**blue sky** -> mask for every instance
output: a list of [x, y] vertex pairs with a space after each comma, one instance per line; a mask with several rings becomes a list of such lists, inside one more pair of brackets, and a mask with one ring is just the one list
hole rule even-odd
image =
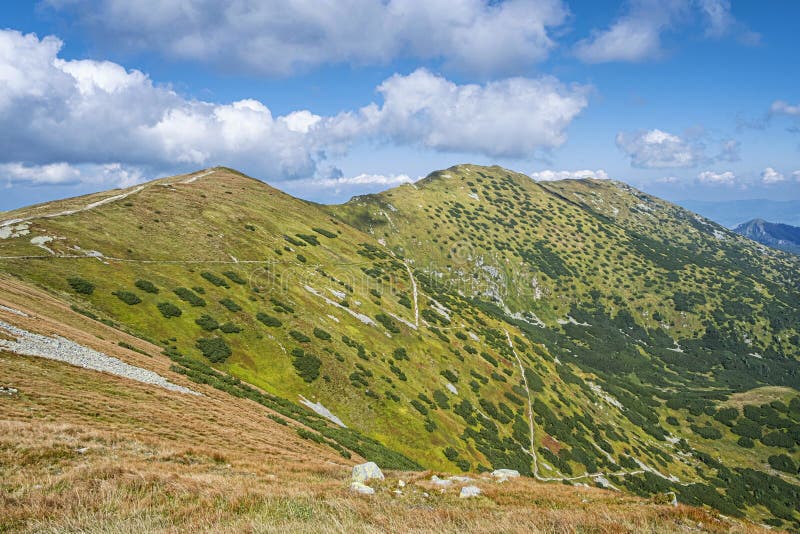
[[625, 2], [436, 0], [234, 1], [223, 4], [206, 0], [51, 0], [5, 5], [0, 16], [0, 182], [4, 187], [0, 209], [131, 184], [148, 179], [221, 164], [234, 167], [300, 196], [322, 202], [342, 201], [358, 193], [380, 190], [457, 163], [500, 164], [541, 179], [590, 175], [619, 179], [668, 199], [722, 200], [756, 198], [800, 200], [800, 67], [795, 44], [800, 2], [778, 1], [768, 3], [720, 0], [633, 0]]

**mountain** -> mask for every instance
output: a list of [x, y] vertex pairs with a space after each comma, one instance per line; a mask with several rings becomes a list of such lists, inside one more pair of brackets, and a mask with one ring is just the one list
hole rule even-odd
[[498, 468], [514, 469], [541, 482], [597, 485], [646, 496], [674, 493], [680, 503], [710, 506], [728, 516], [799, 528], [800, 364], [800, 258], [762, 247], [702, 217], [614, 181], [581, 180], [541, 183], [502, 168], [463, 165], [433, 173], [419, 182], [331, 207], [305, 202], [230, 169], [221, 168], [149, 182], [133, 188], [54, 202], [1, 215], [0, 270], [20, 283], [38, 288], [83, 316], [160, 348], [176, 374], [256, 402], [310, 429], [304, 433], [345, 457], [371, 459], [385, 468], [479, 473]]
[[753, 219], [734, 228], [734, 232], [765, 245], [797, 254], [800, 254], [800, 228], [788, 225], [768, 222], [761, 219]]
[[800, 200], [790, 200], [780, 201], [761, 199], [749, 199], [747, 200], [713, 201], [679, 200], [677, 204], [704, 216], [728, 228], [732, 228], [746, 221], [758, 218], [766, 219], [785, 224], [800, 226]]

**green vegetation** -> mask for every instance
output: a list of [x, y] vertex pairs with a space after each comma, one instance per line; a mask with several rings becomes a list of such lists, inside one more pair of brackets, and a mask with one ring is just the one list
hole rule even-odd
[[[678, 208], [616, 182], [587, 180], [541, 183], [496, 167], [461, 166], [433, 174], [418, 184], [358, 198], [342, 206], [320, 206], [276, 194], [259, 183], [222, 171], [181, 191], [153, 190], [133, 211], [110, 205], [70, 217], [42, 220], [43, 229], [87, 250], [131, 249], [132, 257], [168, 257], [193, 263], [10, 262], [0, 267], [27, 281], [64, 293], [64, 280], [77, 275], [98, 289], [75, 300], [89, 315], [185, 354], [175, 366], [193, 379], [281, 408], [281, 418], [296, 420], [306, 409], [252, 393], [246, 383], [289, 400], [312, 395], [336, 414], [356, 414], [349, 423], [384, 442], [376, 457], [402, 464], [388, 449], [433, 470], [513, 468], [532, 475], [531, 437], [541, 476], [556, 479], [599, 470], [617, 487], [647, 496], [675, 491], [680, 502], [708, 504], [728, 514], [800, 529], [800, 512], [793, 507], [798, 485], [784, 456], [796, 464], [800, 430], [800, 293], [795, 282], [800, 261], [780, 253], [766, 253], [741, 238], [715, 238], [716, 227]], [[366, 451], [379, 445], [340, 431], [311, 416], [310, 438], [360, 454], [349, 442]], [[228, 250], [264, 264], [224, 272], [217, 262]], [[150, 228], [155, 208], [163, 222], [181, 230], [180, 235], [147, 230], [147, 240], [127, 229]], [[137, 283], [149, 280], [186, 302], [182, 311]], [[142, 304], [131, 307], [110, 293], [133, 281]], [[640, 463], [679, 482], [648, 474], [621, 476], [624, 471], [641, 471]], [[5, 255], [24, 254], [26, 245], [4, 240]], [[88, 233], [98, 216], [114, 232]], [[528, 422], [528, 399], [533, 405], [533, 437]], [[213, 209], [194, 210], [198, 202], [213, 203]], [[208, 366], [229, 370], [235, 378]], [[279, 244], [263, 238], [277, 235]]]
[[320, 359], [314, 355], [306, 352], [302, 349], [297, 348], [292, 351], [293, 358], [292, 362], [298, 374], [302, 377], [304, 381], [309, 383], [312, 382], [318, 378], [322, 363]]
[[220, 326], [218, 322], [212, 317], [204, 314], [194, 321], [199, 326], [204, 330], [209, 331], [217, 330]]
[[159, 289], [151, 282], [146, 280], [140, 279], [135, 281], [135, 285], [137, 288], [147, 293], [154, 294], [159, 294]]
[[167, 302], [161, 302], [157, 304], [157, 308], [163, 316], [163, 317], [168, 319], [174, 317], [179, 317], [182, 315], [182, 311], [178, 307], [171, 303]]
[[224, 361], [231, 356], [232, 352], [229, 346], [222, 338], [215, 337], [213, 338], [201, 338], [196, 341], [196, 347], [200, 350], [204, 357], [208, 358], [212, 363], [219, 363]]
[[178, 287], [172, 291], [182, 300], [188, 302], [191, 306], [196, 307], [202, 307], [206, 306], [205, 300], [200, 297], [192, 291], [184, 287]]
[[86, 295], [90, 295], [94, 292], [95, 286], [90, 282], [82, 278], [73, 276], [68, 278], [67, 281], [72, 289], [76, 292], [80, 294]]
[[256, 318], [265, 325], [271, 327], [278, 327], [282, 326], [282, 322], [278, 319], [262, 312], [257, 312]]
[[112, 293], [123, 302], [129, 305], [135, 305], [141, 303], [142, 301], [140, 297], [134, 293], [127, 291], [119, 290]]

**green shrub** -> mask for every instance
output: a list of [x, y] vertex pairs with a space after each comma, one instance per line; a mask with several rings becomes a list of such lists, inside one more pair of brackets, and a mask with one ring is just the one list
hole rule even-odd
[[790, 449], [794, 446], [794, 439], [787, 433], [777, 431], [773, 431], [763, 436], [761, 440], [765, 445], [770, 446]]
[[242, 330], [242, 328], [235, 324], [231, 322], [227, 322], [219, 326], [219, 328], [222, 332], [227, 334], [236, 333], [240, 333]]
[[239, 306], [236, 302], [229, 298], [223, 298], [218, 302], [223, 306], [230, 311], [235, 313], [242, 310], [241, 306]]
[[305, 263], [307, 262], [307, 258], [303, 255], [301, 254], [297, 254], [297, 258], [301, 263]]
[[230, 348], [222, 338], [215, 337], [213, 338], [201, 338], [196, 341], [196, 346], [202, 353], [202, 354], [212, 362], [217, 363], [222, 362], [228, 358], [232, 353]]
[[308, 234], [296, 234], [299, 238], [314, 246], [320, 245], [319, 244], [319, 242], [316, 236]]
[[135, 286], [139, 289], [148, 293], [155, 294], [159, 294], [159, 290], [151, 281], [140, 279], [135, 282]]
[[399, 347], [394, 350], [393, 354], [395, 359], [399, 361], [405, 360], [409, 360], [406, 349], [402, 347]]
[[457, 450], [452, 447], [448, 446], [443, 451], [445, 457], [450, 461], [454, 461], [458, 458], [459, 454]]
[[229, 284], [225, 280], [214, 274], [206, 271], [207, 272], [201, 272], [201, 276], [206, 280], [215, 286], [229, 288]]
[[397, 334], [401, 332], [399, 328], [391, 318], [383, 313], [380, 313], [375, 316], [376, 320], [384, 326], [389, 332]]
[[213, 317], [204, 314], [194, 321], [194, 322], [206, 331], [211, 331], [215, 330], [219, 328], [219, 324]]
[[306, 352], [302, 349], [297, 348], [292, 351], [293, 357], [293, 365], [300, 376], [305, 382], [310, 383], [317, 379], [319, 375], [322, 362], [319, 358], [312, 354]]
[[178, 307], [171, 303], [167, 302], [161, 302], [157, 304], [157, 307], [160, 312], [165, 318], [178, 317], [182, 315], [182, 311]]
[[186, 288], [182, 287], [178, 287], [172, 291], [182, 300], [188, 302], [191, 306], [196, 307], [204, 307], [206, 304], [205, 300], [200, 297], [190, 290]]
[[755, 445], [754, 441], [750, 438], [745, 436], [741, 436], [737, 441], [738, 445], [744, 448], [753, 448], [756, 446]]
[[333, 337], [328, 332], [320, 328], [314, 328], [313, 332], [314, 336], [322, 340], [328, 341]]
[[692, 431], [706, 439], [715, 440], [720, 439], [722, 436], [721, 432], [717, 429], [713, 427], [709, 426], [702, 427], [695, 425], [691, 425], [690, 427]]
[[441, 370], [440, 375], [447, 379], [449, 382], [454, 383], [454, 384], [458, 382], [459, 378], [454, 372], [448, 369], [446, 369], [442, 371]]
[[141, 298], [134, 293], [127, 291], [119, 290], [111, 294], [117, 296], [120, 300], [129, 305], [135, 305], [141, 302]]
[[334, 233], [324, 229], [316, 227], [315, 227], [311, 230], [331, 239], [339, 237]]
[[415, 409], [425, 416], [428, 414], [428, 410], [420, 401], [416, 399], [412, 399], [411, 402]]
[[282, 326], [282, 322], [278, 319], [262, 312], [258, 312], [255, 318], [267, 326], [272, 327], [278, 327]]
[[798, 474], [798, 467], [792, 458], [785, 454], [781, 454], [779, 455], [773, 455], [768, 458], [769, 465], [773, 468], [777, 470], [792, 474]]
[[71, 309], [75, 312], [94, 320], [99, 320], [98, 316], [92, 312], [91, 311], [80, 308], [74, 305], [71, 305]]
[[292, 330], [288, 333], [292, 338], [301, 343], [307, 343], [311, 341], [311, 340], [308, 336], [303, 333], [296, 330]]
[[246, 281], [237, 273], [233, 271], [226, 271], [221, 273], [234, 283], [241, 285], [245, 285]]
[[79, 294], [90, 295], [94, 292], [95, 286], [90, 282], [86, 280], [79, 277], [71, 277], [66, 279], [73, 290]]

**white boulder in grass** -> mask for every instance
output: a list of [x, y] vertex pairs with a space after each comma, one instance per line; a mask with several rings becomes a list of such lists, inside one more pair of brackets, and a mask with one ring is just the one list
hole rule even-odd
[[366, 495], [371, 495], [375, 493], [375, 490], [369, 486], [359, 482], [352, 482], [350, 486], [350, 491]]
[[498, 469], [492, 472], [492, 476], [498, 480], [498, 482], [504, 482], [511, 478], [516, 478], [520, 476], [520, 474], [517, 470], [507, 469]]
[[466, 486], [462, 487], [459, 495], [460, 498], [466, 498], [477, 497], [481, 492], [480, 488], [476, 486]]
[[366, 463], [357, 465], [353, 467], [351, 479], [355, 483], [359, 483], [363, 484], [367, 481], [373, 479], [383, 480], [385, 478], [382, 472], [375, 462], [368, 462]]

